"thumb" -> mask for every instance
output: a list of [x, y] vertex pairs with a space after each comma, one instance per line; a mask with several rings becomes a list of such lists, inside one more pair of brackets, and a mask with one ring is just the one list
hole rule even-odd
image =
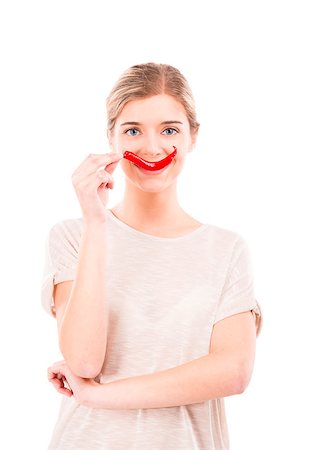
[[115, 170], [117, 166], [121, 160], [122, 158], [117, 161], [115, 161], [109, 164], [105, 167], [105, 169], [108, 173], [112, 174]]

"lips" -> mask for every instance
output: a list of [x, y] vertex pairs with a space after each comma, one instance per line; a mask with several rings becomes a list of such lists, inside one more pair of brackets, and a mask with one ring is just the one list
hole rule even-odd
[[157, 170], [148, 170], [144, 169], [133, 163], [132, 163], [137, 169], [138, 170], [144, 174], [148, 176], [151, 176], [160, 174], [168, 170], [169, 165], [168, 165], [161, 169]]

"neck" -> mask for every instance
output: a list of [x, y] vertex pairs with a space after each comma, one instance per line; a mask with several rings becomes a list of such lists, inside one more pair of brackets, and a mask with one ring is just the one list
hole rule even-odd
[[134, 186], [126, 186], [124, 196], [120, 203], [113, 208], [114, 213], [121, 219], [138, 227], [160, 228], [169, 226], [175, 222], [181, 220], [186, 214], [178, 203], [176, 188], [176, 184], [170, 186], [166, 189], [160, 192], [147, 192], [137, 188]]

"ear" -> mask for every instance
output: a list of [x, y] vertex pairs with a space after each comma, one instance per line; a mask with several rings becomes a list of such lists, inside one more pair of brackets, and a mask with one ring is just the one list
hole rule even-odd
[[197, 137], [198, 136], [197, 133], [193, 133], [191, 136], [191, 143], [190, 147], [189, 152], [193, 151], [193, 149], [194, 149], [196, 145]]
[[112, 135], [109, 129], [107, 131], [107, 137], [109, 144], [110, 149], [113, 153], [114, 149], [114, 145], [113, 142]]

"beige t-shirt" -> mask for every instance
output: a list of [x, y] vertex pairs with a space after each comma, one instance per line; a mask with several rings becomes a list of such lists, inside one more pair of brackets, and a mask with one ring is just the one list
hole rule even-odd
[[[254, 295], [253, 279], [249, 250], [245, 241], [238, 233], [209, 224], [204, 224], [188, 234], [174, 238], [157, 237], [138, 231], [119, 219], [108, 209], [107, 231], [109, 240], [109, 252], [106, 279], [109, 294], [108, 303], [110, 314], [108, 328], [108, 341], [103, 368], [96, 381], [106, 383], [123, 378], [157, 372], [174, 367], [208, 354], [212, 329], [215, 323], [231, 315], [250, 310], [255, 314], [258, 333], [261, 325], [261, 311]], [[228, 450], [229, 443], [223, 398], [217, 398], [201, 403], [173, 407], [127, 410], [95, 409], [78, 404], [75, 399], [63, 396], [61, 400], [61, 407], [48, 449], [71, 450]], [[75, 279], [82, 224], [82, 218], [59, 221], [50, 229], [46, 244], [46, 256], [41, 296], [43, 308], [52, 315], [52, 299], [53, 285], [63, 281]]]

